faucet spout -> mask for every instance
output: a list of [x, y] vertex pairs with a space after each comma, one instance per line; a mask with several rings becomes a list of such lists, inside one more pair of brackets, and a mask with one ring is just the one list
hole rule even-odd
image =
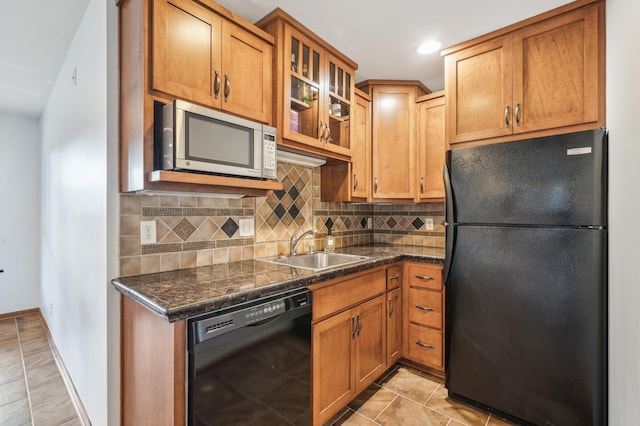
[[308, 235], [314, 235], [318, 232], [316, 230], [312, 229], [305, 232], [297, 238], [297, 234], [302, 228], [303, 227], [299, 227], [294, 233], [291, 238], [290, 243], [290, 255], [293, 256], [297, 254], [297, 248], [301, 240]]

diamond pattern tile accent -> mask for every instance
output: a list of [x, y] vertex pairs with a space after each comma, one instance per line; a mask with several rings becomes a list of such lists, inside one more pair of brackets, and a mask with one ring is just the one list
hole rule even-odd
[[298, 197], [301, 194], [295, 185], [288, 191], [289, 196], [290, 194], [291, 199], [295, 201]]
[[387, 224], [390, 228], [394, 228], [397, 223], [397, 221], [392, 217], [387, 220]]
[[274, 212], [280, 220], [282, 218], [286, 212], [286, 209], [281, 205], [283, 204], [278, 204], [274, 210]]
[[332, 228], [334, 224], [333, 220], [330, 217], [325, 221], [325, 225], [327, 229], [328, 229]]
[[284, 196], [285, 196], [286, 192], [283, 188], [283, 190], [277, 190], [273, 191], [273, 193], [277, 198], [281, 200]]
[[239, 227], [237, 223], [231, 218], [228, 218], [227, 220], [221, 228], [226, 235], [230, 238], [235, 234]]
[[294, 204], [288, 211], [292, 218], [295, 219], [298, 215], [300, 212], [296, 205]]
[[363, 229], [366, 228], [367, 222], [366, 218], [363, 217], [360, 222], [360, 224]]
[[186, 241], [196, 229], [196, 228], [188, 219], [184, 218], [172, 229], [183, 241]]
[[412, 225], [416, 228], [414, 229], [419, 230], [424, 224], [424, 222], [418, 217], [417, 217], [412, 221]]

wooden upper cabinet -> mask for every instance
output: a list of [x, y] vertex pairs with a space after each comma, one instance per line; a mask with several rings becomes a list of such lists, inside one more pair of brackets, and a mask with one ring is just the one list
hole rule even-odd
[[447, 141], [452, 144], [489, 139], [497, 142], [558, 133], [583, 130], [605, 126], [604, 101], [604, 1], [580, 0], [445, 51], [445, 86], [447, 102]]
[[505, 118], [509, 116], [512, 100], [512, 45], [511, 36], [505, 36], [458, 52], [445, 58], [445, 69], [448, 110], [450, 143], [468, 141], [511, 134], [511, 128], [506, 125]]
[[520, 133], [598, 121], [598, 7], [588, 7], [545, 21], [514, 33], [514, 97], [514, 133]]
[[165, 0], [152, 2], [153, 13], [151, 46], [152, 54], [151, 84], [153, 89], [183, 99], [199, 103], [259, 121], [269, 123], [272, 117], [271, 108], [271, 77], [272, 45], [238, 26], [222, 18], [206, 8], [190, 0]]
[[255, 24], [275, 37], [276, 42], [277, 60], [273, 62], [275, 97], [277, 106], [276, 121], [280, 135], [278, 143], [290, 150], [348, 161], [351, 156], [351, 110], [353, 106], [355, 82], [354, 77], [357, 64], [330, 45], [281, 9], [277, 8]]
[[413, 201], [415, 196], [415, 185], [417, 149], [417, 129], [416, 100], [419, 96], [429, 93], [429, 90], [420, 83], [415, 81], [398, 81], [368, 80], [358, 84], [358, 87], [369, 93], [372, 99], [372, 200], [392, 200], [397, 199]]
[[418, 147], [418, 165], [417, 200], [422, 201], [439, 200], [444, 199], [443, 167], [445, 162], [446, 145], [445, 140], [445, 100], [443, 92], [439, 92], [422, 97], [418, 101], [418, 118], [419, 124]]

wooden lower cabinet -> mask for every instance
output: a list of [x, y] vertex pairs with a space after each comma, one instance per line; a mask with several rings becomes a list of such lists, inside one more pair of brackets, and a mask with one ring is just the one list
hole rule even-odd
[[[314, 313], [321, 312], [323, 317], [312, 324], [312, 416], [314, 425], [322, 425], [379, 377], [387, 369], [386, 340], [386, 272], [383, 267], [374, 270], [356, 274], [351, 278], [337, 280], [326, 285], [320, 284], [313, 293]], [[334, 312], [330, 312], [329, 306], [335, 306]], [[353, 299], [356, 293], [360, 300]]]
[[387, 368], [396, 363], [402, 356], [402, 322], [403, 318], [402, 311], [402, 296], [401, 292], [402, 276], [402, 264], [397, 264], [387, 267], [387, 291], [386, 296], [387, 302], [386, 309], [387, 333], [386, 337], [387, 341], [387, 358], [386, 356]]
[[426, 367], [436, 374], [442, 375], [444, 371], [444, 302], [445, 294], [442, 282], [442, 265], [406, 262], [404, 270], [403, 285], [403, 292], [405, 296], [404, 313], [404, 358], [421, 366]]

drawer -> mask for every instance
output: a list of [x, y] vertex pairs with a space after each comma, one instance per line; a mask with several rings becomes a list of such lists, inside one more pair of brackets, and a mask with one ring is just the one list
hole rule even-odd
[[415, 288], [409, 288], [408, 295], [408, 314], [410, 322], [428, 326], [440, 329], [442, 328], [442, 293], [434, 291]]
[[407, 272], [404, 278], [410, 287], [416, 287], [427, 288], [437, 290], [442, 290], [442, 266], [436, 265], [412, 263], [407, 263]]
[[413, 361], [432, 368], [443, 371], [443, 332], [413, 324], [409, 324], [408, 335], [408, 351], [407, 358]]
[[383, 294], [386, 288], [386, 269], [382, 269], [372, 272], [361, 274], [352, 278], [343, 279], [322, 287], [315, 289], [311, 286], [313, 302], [312, 317], [314, 322], [328, 316], [342, 311], [374, 297]]
[[397, 288], [401, 285], [402, 281], [402, 269], [401, 265], [394, 265], [387, 268], [387, 291]]

